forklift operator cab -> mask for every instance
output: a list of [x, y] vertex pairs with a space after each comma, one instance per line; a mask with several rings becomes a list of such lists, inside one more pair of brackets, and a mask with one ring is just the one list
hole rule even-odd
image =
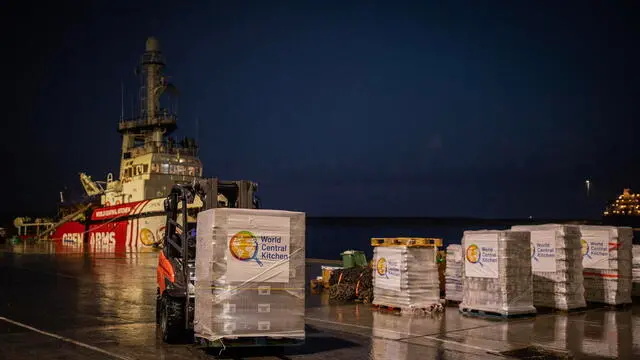
[[[181, 342], [192, 333], [195, 295], [195, 270], [197, 215], [200, 211], [221, 207], [238, 208], [259, 208], [259, 200], [254, 194], [257, 189], [257, 184], [247, 181], [222, 181], [215, 179], [207, 179], [191, 184], [174, 186], [164, 203], [167, 218], [165, 235], [162, 241], [162, 250], [159, 255], [157, 271], [157, 288], [156, 321], [161, 328], [163, 340], [170, 343]], [[214, 193], [218, 196], [209, 196]]]

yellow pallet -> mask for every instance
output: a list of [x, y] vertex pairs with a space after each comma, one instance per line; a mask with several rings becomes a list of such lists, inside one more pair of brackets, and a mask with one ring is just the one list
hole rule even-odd
[[442, 247], [442, 238], [417, 238], [399, 237], [397, 238], [371, 238], [371, 246], [397, 246], [420, 247]]

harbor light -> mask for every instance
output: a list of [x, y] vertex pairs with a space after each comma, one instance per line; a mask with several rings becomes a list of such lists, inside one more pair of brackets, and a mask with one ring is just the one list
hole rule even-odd
[[589, 195], [590, 191], [590, 187], [591, 183], [589, 179], [585, 180], [585, 183], [587, 195]]

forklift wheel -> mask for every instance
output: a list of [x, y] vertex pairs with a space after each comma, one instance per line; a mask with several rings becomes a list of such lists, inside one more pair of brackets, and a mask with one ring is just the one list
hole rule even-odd
[[159, 294], [159, 289], [156, 298], [156, 325], [160, 325], [161, 321], [162, 306], [161, 297]]
[[164, 342], [174, 344], [184, 342], [186, 337], [186, 332], [184, 320], [184, 315], [183, 304], [179, 299], [175, 299], [165, 295], [163, 295], [160, 300], [160, 326], [162, 334], [162, 338]]

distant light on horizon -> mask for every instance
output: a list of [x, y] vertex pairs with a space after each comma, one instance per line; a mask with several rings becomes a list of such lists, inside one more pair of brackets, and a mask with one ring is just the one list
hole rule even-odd
[[588, 196], [590, 192], [591, 183], [589, 179], [585, 180], [586, 191], [587, 195]]

